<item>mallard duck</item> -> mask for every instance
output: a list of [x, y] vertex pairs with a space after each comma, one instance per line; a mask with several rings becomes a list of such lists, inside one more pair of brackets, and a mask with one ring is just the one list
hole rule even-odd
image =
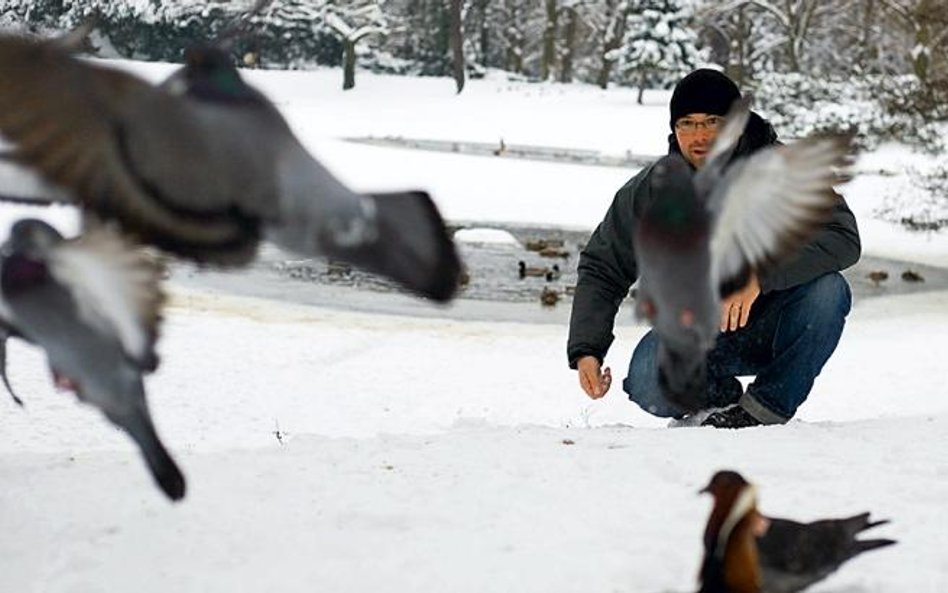
[[887, 272], [883, 270], [874, 270], [869, 272], [866, 276], [875, 286], [879, 286], [880, 283], [888, 279], [889, 276]]
[[527, 266], [523, 259], [518, 262], [518, 270], [519, 278], [523, 279], [527, 277], [545, 277], [550, 272], [550, 268], [546, 267], [535, 267]]
[[548, 287], [544, 287], [540, 294], [540, 300], [543, 306], [551, 307], [556, 305], [560, 298], [560, 294], [554, 289]]

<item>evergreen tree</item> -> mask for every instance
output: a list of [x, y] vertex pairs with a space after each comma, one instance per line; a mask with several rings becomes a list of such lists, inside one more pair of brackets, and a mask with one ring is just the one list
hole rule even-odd
[[669, 88], [703, 59], [697, 48], [697, 36], [689, 26], [690, 11], [681, 0], [631, 0], [625, 28], [625, 34], [621, 56], [621, 71], [625, 83], [639, 87], [638, 101], [641, 105], [644, 88]]

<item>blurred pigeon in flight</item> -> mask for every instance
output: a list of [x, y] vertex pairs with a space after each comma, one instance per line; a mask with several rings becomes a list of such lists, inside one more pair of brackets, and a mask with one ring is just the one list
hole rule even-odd
[[659, 338], [659, 378], [668, 398], [690, 413], [701, 409], [706, 388], [706, 357], [719, 332], [721, 298], [747, 282], [751, 270], [769, 265], [795, 252], [829, 217], [837, 198], [832, 186], [841, 181], [836, 169], [845, 166], [850, 144], [850, 136], [822, 136], [806, 138], [788, 146], [775, 146], [762, 149], [747, 157], [729, 163], [749, 117], [749, 98], [736, 101], [713, 145], [705, 166], [695, 172], [680, 154], [670, 154], [657, 162], [651, 180], [652, 201], [644, 205], [634, 236], [639, 275], [637, 314], [649, 320]]
[[461, 263], [436, 206], [425, 192], [361, 195], [348, 189], [306, 151], [272, 103], [260, 92], [244, 82], [228, 55], [214, 47], [194, 47], [187, 52], [186, 65], [158, 88], [129, 74], [77, 59], [60, 43], [35, 41], [10, 36], [0, 38], [0, 133], [15, 146], [15, 160], [39, 172], [46, 180], [70, 193], [75, 201], [105, 220], [115, 220], [140, 240], [195, 261], [221, 265], [244, 265], [254, 258], [260, 239], [267, 239], [296, 253], [345, 261], [390, 278], [418, 294], [437, 301], [447, 301], [456, 294]]
[[185, 495], [185, 479], [158, 437], [146, 404], [142, 375], [157, 368], [158, 360], [154, 349], [164, 296], [160, 288], [160, 269], [145, 253], [132, 248], [112, 232], [102, 229], [72, 240], [66, 240], [46, 222], [26, 218], [14, 224], [9, 238], [2, 248], [0, 263], [0, 319], [18, 335], [44, 350], [57, 385], [73, 389], [80, 400], [98, 407], [110, 421], [128, 433], [138, 445], [156, 481], [169, 498], [177, 501]]
[[701, 568], [702, 593], [796, 593], [825, 578], [837, 570], [842, 564], [863, 552], [891, 545], [897, 542], [889, 539], [858, 540], [857, 535], [866, 529], [888, 523], [884, 521], [870, 522], [868, 513], [840, 519], [828, 519], [807, 523], [763, 516], [756, 510], [756, 490], [739, 473], [732, 471], [719, 471], [701, 492], [711, 493], [714, 501], [704, 535], [705, 557]]

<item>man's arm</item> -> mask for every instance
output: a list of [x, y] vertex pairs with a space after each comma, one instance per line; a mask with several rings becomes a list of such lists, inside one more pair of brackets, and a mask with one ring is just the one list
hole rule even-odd
[[570, 367], [575, 369], [579, 359], [585, 356], [593, 356], [601, 363], [614, 338], [612, 331], [617, 311], [637, 275], [632, 239], [634, 215], [633, 208], [633, 197], [636, 184], [634, 180], [619, 190], [604, 219], [594, 232], [580, 255], [577, 284], [572, 306], [567, 351]]
[[861, 253], [861, 244], [855, 218], [842, 196], [839, 196], [830, 221], [816, 235], [813, 240], [801, 249], [799, 253], [778, 266], [760, 271], [759, 280], [761, 293], [765, 293], [775, 290], [782, 290], [806, 283], [826, 273], [844, 270], [857, 262]]

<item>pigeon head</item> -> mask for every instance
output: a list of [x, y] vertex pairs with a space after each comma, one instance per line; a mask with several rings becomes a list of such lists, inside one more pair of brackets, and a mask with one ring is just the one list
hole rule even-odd
[[702, 242], [706, 242], [709, 229], [709, 218], [704, 205], [699, 202], [694, 191], [692, 170], [682, 156], [673, 154], [662, 158], [656, 164], [650, 177], [650, 188], [653, 199], [643, 210], [639, 230], [644, 234], [643, 240], [656, 243], [672, 249], [687, 249]]
[[[704, 354], [706, 350], [696, 332], [687, 332], [678, 331], [661, 334], [658, 354], [659, 382], [663, 392], [670, 401], [686, 412], [692, 413], [706, 407], [707, 379], [706, 358]], [[696, 343], [689, 348], [681, 349], [668, 343], [670, 338], [680, 338], [682, 333], [694, 336]]]
[[21, 254], [33, 258], [41, 258], [49, 249], [62, 241], [63, 237], [56, 229], [44, 221], [36, 219], [23, 219], [15, 222], [11, 228], [7, 246], [8, 252]]
[[62, 241], [62, 236], [52, 227], [43, 221], [31, 219], [17, 221], [11, 229], [10, 236], [2, 250], [2, 271], [0, 271], [0, 286], [6, 295], [11, 295], [47, 281], [50, 275], [46, 262], [46, 255], [52, 247]]
[[242, 79], [230, 55], [221, 49], [211, 45], [194, 45], [185, 50], [185, 64], [183, 75], [188, 94], [196, 98], [220, 102], [243, 102], [257, 99], [258, 95]]

